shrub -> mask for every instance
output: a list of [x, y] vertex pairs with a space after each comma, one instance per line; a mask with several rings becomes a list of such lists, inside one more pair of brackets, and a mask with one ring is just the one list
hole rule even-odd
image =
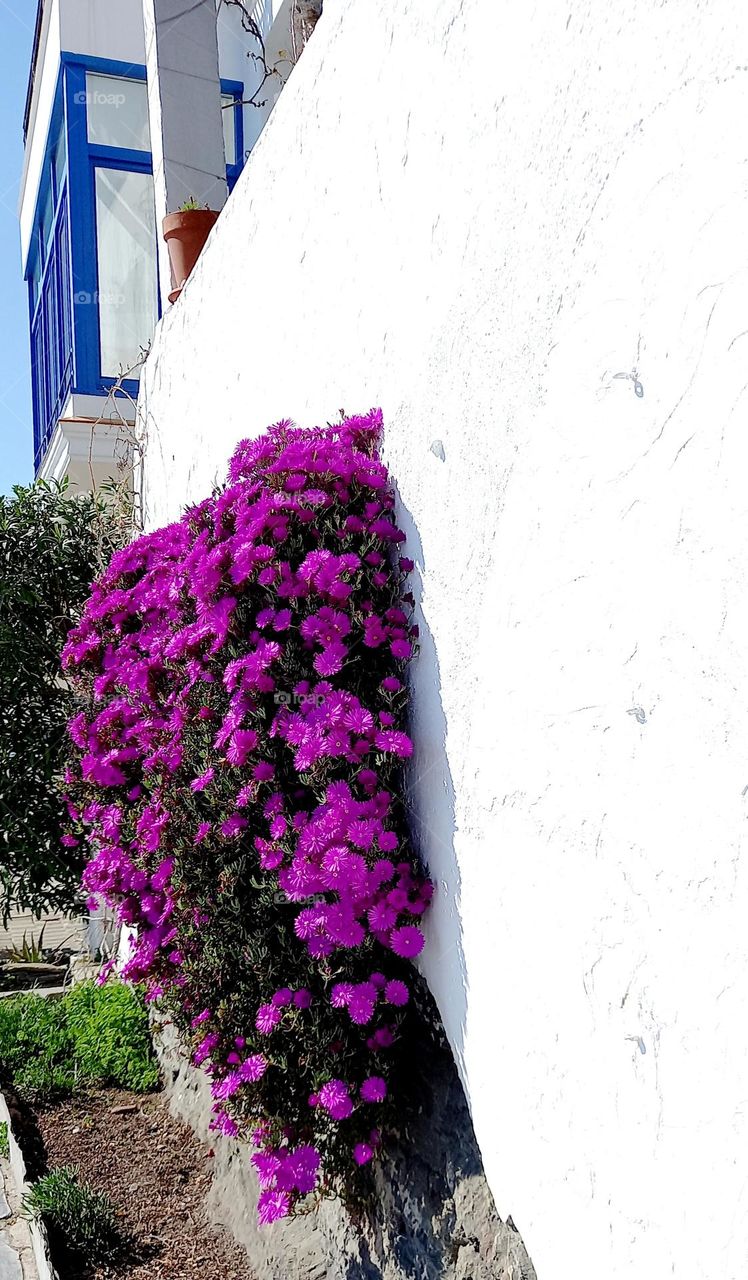
[[59, 789], [68, 748], [64, 726], [72, 712], [72, 694], [59, 674], [59, 650], [90, 592], [90, 583], [122, 540], [121, 525], [101, 498], [92, 495], [68, 496], [63, 485], [38, 483], [27, 488], [15, 487], [12, 497], [0, 497], [0, 776], [0, 912], [6, 918], [14, 906], [40, 913], [48, 909], [71, 911], [80, 905], [81, 850], [73, 838], [61, 841], [66, 816]]
[[0, 1062], [4, 1072], [24, 1094], [40, 1099], [68, 1093], [75, 1089], [76, 1077], [72, 1059], [72, 1042], [66, 1023], [62, 1000], [26, 993], [0, 1000]]
[[72, 1041], [74, 1060], [78, 1071], [83, 1079], [114, 1084], [136, 1092], [147, 1092], [159, 1086], [159, 1073], [152, 1046], [146, 1009], [141, 996], [124, 983], [111, 982], [103, 987], [93, 983], [82, 983], [74, 987], [64, 999], [65, 1016]]
[[78, 1172], [74, 1167], [62, 1166], [39, 1179], [25, 1196], [23, 1203], [24, 1215], [29, 1218], [41, 1219], [49, 1232], [52, 1243], [85, 1263], [94, 1264], [105, 1263], [115, 1257], [122, 1247], [122, 1239], [117, 1222], [115, 1208], [108, 1196], [94, 1190], [88, 1184], [80, 1182]]
[[143, 1093], [158, 1085], [158, 1070], [149, 1036], [147, 1013], [141, 996], [124, 984], [113, 982], [102, 988], [92, 983], [81, 984], [59, 999], [27, 993], [0, 1000], [0, 1064], [22, 1094], [41, 1100], [70, 1093], [81, 1083], [110, 1084]]
[[391, 1087], [407, 1050], [413, 986], [410, 960], [424, 945], [418, 922], [432, 893], [408, 844], [402, 792], [402, 765], [413, 749], [406, 733], [407, 693], [402, 677], [415, 638], [404, 581], [413, 564], [396, 555], [404, 536], [392, 521], [393, 495], [377, 450], [381, 414], [306, 433], [283, 423], [236, 451], [226, 489], [188, 511], [179, 523], [147, 536], [115, 555], [65, 648], [64, 663], [83, 702], [69, 729], [78, 754], [69, 774], [71, 803], [93, 854], [84, 878], [95, 902], [101, 897], [139, 932], [127, 973], [162, 998], [212, 1081], [216, 1129], [249, 1137], [260, 1149], [253, 1158], [261, 1182], [260, 1221], [284, 1216], [313, 1189], [362, 1196], [383, 1129], [398, 1119]]

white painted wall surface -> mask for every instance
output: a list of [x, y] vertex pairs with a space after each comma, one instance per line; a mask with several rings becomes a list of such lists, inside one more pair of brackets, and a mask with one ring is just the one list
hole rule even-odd
[[381, 403], [387, 423], [385, 456], [397, 479], [422, 610], [423, 650], [414, 671], [417, 751], [414, 791], [426, 855], [440, 887], [424, 962], [467, 1086], [479, 1140], [500, 1213], [513, 1215], [543, 1280], [744, 1279], [748, 1262], [748, 861], [748, 644], [748, 372], [748, 11], [739, 0], [623, 0], [617, 7], [571, 0], [432, 0], [326, 0], [325, 13], [180, 301], [162, 323], [145, 377], [148, 438], [145, 484], [150, 526], [170, 519], [222, 477], [235, 441], [288, 414], [304, 425]]
[[286, 83], [292, 67], [291, 0], [258, 0], [255, 6], [248, 5], [262, 35], [267, 65], [274, 73], [263, 85], [263, 69], [259, 60], [261, 46], [244, 30], [241, 11], [232, 5], [221, 4], [218, 11], [219, 58], [222, 77], [244, 83], [243, 106], [244, 155], [248, 155], [253, 149]]
[[62, 48], [71, 53], [92, 55], [121, 62], [142, 65], [145, 61], [145, 51], [142, 6], [142, 0], [61, 0], [61, 26]]

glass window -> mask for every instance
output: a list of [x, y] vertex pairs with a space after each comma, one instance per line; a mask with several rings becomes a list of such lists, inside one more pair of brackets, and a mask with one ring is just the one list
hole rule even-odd
[[86, 97], [88, 142], [121, 148], [150, 151], [150, 143], [147, 90], [145, 81], [87, 73], [86, 80]]
[[239, 162], [236, 153], [236, 100], [234, 95], [222, 94], [221, 99], [225, 154], [225, 161], [227, 165], [234, 165]]
[[65, 133], [64, 128], [60, 130], [58, 139], [52, 153], [51, 164], [55, 197], [57, 199], [59, 195], [64, 179], [66, 168], [66, 150]]
[[54, 208], [53, 194], [51, 181], [47, 181], [43, 202], [39, 214], [39, 246], [42, 263], [46, 262], [48, 244], [50, 239], [53, 222]]
[[157, 320], [157, 278], [155, 214], [153, 180], [149, 174], [97, 167], [95, 188], [98, 273], [98, 299], [101, 352], [101, 376], [116, 377], [136, 363], [141, 348], [151, 340]]
[[40, 283], [40, 263], [38, 253], [35, 257], [33, 266], [30, 273], [30, 278], [32, 302], [32, 314], [35, 310], [39, 299]]

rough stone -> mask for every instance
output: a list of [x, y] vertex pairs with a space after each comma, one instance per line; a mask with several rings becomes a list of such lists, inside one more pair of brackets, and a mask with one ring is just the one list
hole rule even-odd
[[6, 1195], [4, 1177], [3, 1173], [0, 1170], [0, 1219], [4, 1219], [11, 1216], [12, 1211]]
[[[536, 1274], [513, 1222], [500, 1220], [487, 1184], [467, 1105], [451, 1054], [441, 1039], [427, 1035], [413, 1053], [410, 1096], [404, 1099], [407, 1122], [377, 1170], [377, 1195], [366, 1216], [355, 1216], [338, 1201], [324, 1200], [311, 1214], [263, 1229], [256, 1225], [257, 1185], [245, 1147], [211, 1134], [215, 1166], [209, 1206], [215, 1220], [227, 1228], [244, 1247], [259, 1280], [437, 1280], [536, 1280]], [[172, 1110], [204, 1136], [208, 1135], [211, 1101], [205, 1076], [190, 1065], [180, 1048], [172, 1025], [162, 1026], [156, 1038]]]
[[4, 1232], [0, 1236], [0, 1280], [24, 1280], [19, 1255], [8, 1243]]

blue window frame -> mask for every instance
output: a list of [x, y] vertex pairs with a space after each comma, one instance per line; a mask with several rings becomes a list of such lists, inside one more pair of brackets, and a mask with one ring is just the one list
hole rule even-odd
[[[71, 221], [71, 242], [75, 367], [75, 391], [82, 394], [100, 394], [109, 390], [117, 380], [117, 375], [102, 372], [99, 297], [98, 233], [96, 211], [96, 174], [99, 169], [127, 171], [149, 175], [152, 171], [151, 151], [111, 146], [89, 140], [87, 97], [87, 73], [96, 73], [129, 81], [146, 82], [145, 67], [89, 57], [81, 58], [64, 52], [62, 56], [69, 159], [70, 184], [73, 195], [73, 217]], [[124, 378], [121, 385], [129, 395], [136, 396], [138, 388], [138, 378]], [[156, 229], [154, 220], [153, 234], [155, 245]]]
[[[100, 393], [110, 388], [118, 379], [120, 366], [133, 364], [138, 346], [147, 342], [158, 315], [158, 288], [155, 259], [156, 232], [155, 213], [142, 215], [152, 219], [151, 303], [142, 310], [135, 342], [129, 359], [116, 361], [103, 351], [105, 321], [116, 301], [107, 299], [101, 278], [99, 253], [102, 228], [97, 212], [97, 194], [101, 176], [108, 174], [113, 185], [115, 174], [139, 174], [146, 178], [152, 173], [151, 151], [143, 145], [147, 137], [137, 138], [138, 146], [113, 145], [100, 139], [103, 130], [93, 128], [93, 94], [88, 91], [94, 77], [108, 76], [110, 87], [125, 83], [145, 85], [146, 73], [143, 66], [63, 54], [64, 82], [70, 158], [69, 164], [74, 205], [71, 229], [76, 390], [85, 393]], [[134, 376], [123, 379], [122, 386], [132, 396], [137, 395], [138, 379]], [[113, 190], [110, 196], [112, 208], [117, 204]]]
[[[152, 175], [152, 153], [141, 145], [146, 135], [140, 134], [134, 147], [114, 146], [102, 140], [108, 129], [89, 128], [88, 75], [146, 83], [146, 67], [63, 52], [37, 203], [35, 224], [26, 267], [29, 295], [32, 360], [35, 465], [38, 469], [69, 394], [99, 395], [108, 391], [119, 378], [102, 370], [103, 296], [100, 292], [97, 214], [97, 191], [105, 174], [110, 206], [116, 206], [117, 174]], [[226, 169], [229, 192], [233, 189], [244, 163], [243, 83], [221, 80], [221, 89], [225, 111], [224, 132], [227, 142]], [[139, 383], [136, 376], [122, 381], [126, 393], [136, 397]], [[155, 250], [157, 231], [154, 221], [152, 242]], [[143, 222], [137, 231], [143, 241]]]
[[245, 162], [244, 149], [243, 104], [244, 85], [240, 82], [221, 79], [222, 108], [224, 116], [224, 136], [226, 144], [226, 167], [228, 191], [231, 193], [242, 170]]
[[70, 206], [63, 96], [58, 82], [53, 108], [37, 205], [37, 212], [27, 262], [26, 277], [28, 281], [34, 436], [34, 465], [37, 470], [49, 443], [54, 423], [61, 413], [74, 380], [70, 234]]

